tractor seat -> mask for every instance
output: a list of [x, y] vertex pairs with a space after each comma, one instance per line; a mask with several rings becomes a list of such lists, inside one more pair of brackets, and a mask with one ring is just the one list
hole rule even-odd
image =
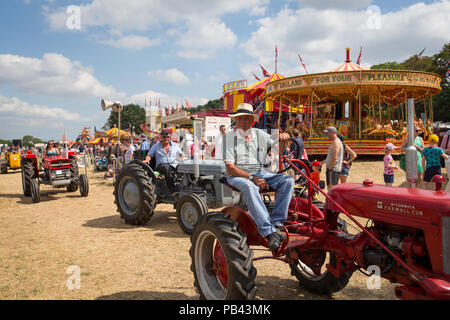
[[[218, 181], [230, 188], [230, 189], [235, 192], [239, 192], [241, 191], [235, 188], [229, 184], [228, 185], [227, 178], [225, 177], [221, 177]], [[260, 193], [275, 192], [277, 191], [269, 186], [269, 190], [267, 191], [260, 191]]]

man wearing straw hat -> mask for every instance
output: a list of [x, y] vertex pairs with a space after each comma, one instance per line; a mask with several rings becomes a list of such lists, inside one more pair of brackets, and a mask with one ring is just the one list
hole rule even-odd
[[[254, 114], [252, 105], [242, 102], [234, 113], [229, 116], [237, 123], [235, 129], [226, 133], [223, 142], [223, 154], [228, 174], [227, 183], [240, 191], [243, 198], [257, 226], [259, 233], [267, 239], [271, 250], [277, 250], [285, 239], [285, 235], [281, 232], [284, 222], [287, 218], [288, 209], [294, 189], [294, 180], [290, 175], [276, 174], [263, 169], [268, 149], [274, 142], [270, 135], [260, 129], [252, 128], [254, 121], [258, 120], [258, 115]], [[269, 187], [277, 192], [276, 203], [270, 216], [259, 193], [261, 191], [268, 191]], [[279, 135], [280, 147], [283, 151], [290, 136], [285, 132]], [[272, 147], [272, 153], [277, 152]]]

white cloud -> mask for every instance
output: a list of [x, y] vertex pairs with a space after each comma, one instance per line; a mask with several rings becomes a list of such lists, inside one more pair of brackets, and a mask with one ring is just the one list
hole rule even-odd
[[157, 79], [161, 81], [163, 81], [176, 84], [186, 84], [190, 82], [189, 78], [182, 72], [176, 68], [170, 68], [172, 69], [163, 70], [159, 70], [152, 72], [148, 72], [148, 75]]
[[[87, 121], [87, 118], [77, 113], [71, 112], [67, 110], [61, 108], [30, 104], [15, 97], [12, 98], [4, 96], [0, 94], [0, 114], [2, 114], [2, 117], [6, 116], [20, 118], [42, 119], [71, 121]], [[47, 122], [49, 126], [53, 122]]]
[[212, 58], [218, 49], [223, 48], [229, 48], [235, 45], [237, 37], [223, 22], [213, 19], [215, 20], [191, 20], [188, 24], [188, 30], [179, 38], [178, 43], [182, 49], [176, 53], [183, 58], [198, 58], [203, 59]]
[[159, 45], [161, 42], [159, 38], [155, 39], [151, 39], [147, 37], [143, 36], [133, 35], [129, 35], [127, 36], [123, 36], [119, 38], [115, 39], [101, 40], [100, 43], [106, 44], [114, 47], [119, 48], [134, 50], [140, 50], [149, 47]]
[[[168, 35], [178, 37], [178, 43], [182, 49], [176, 51], [178, 55], [185, 58], [208, 58], [214, 55], [218, 49], [233, 46], [238, 38], [219, 18], [226, 14], [240, 12], [245, 9], [252, 15], [260, 15], [265, 14], [269, 0], [219, 0], [215, 1], [205, 0], [187, 1], [167, 0], [163, 1], [121, 0], [94, 0], [89, 3], [80, 5], [81, 17], [81, 30], [85, 31], [91, 28], [103, 28], [108, 33], [115, 32], [120, 33], [129, 32], [133, 30], [148, 32], [149, 38], [154, 38], [154, 35], [150, 35], [153, 30], [158, 30], [163, 26], [173, 27], [168, 30]], [[67, 20], [69, 16], [66, 11], [66, 7], [51, 9], [47, 7], [43, 13], [51, 30], [56, 31], [67, 31]], [[102, 42], [111, 45], [110, 41], [106, 42]]]
[[72, 61], [61, 54], [49, 53], [45, 53], [41, 59], [7, 54], [0, 55], [0, 85], [11, 85], [23, 92], [34, 94], [55, 96], [62, 97], [122, 97], [126, 95], [116, 91], [113, 87], [103, 85], [94, 77], [92, 68], [84, 66], [79, 61]]
[[307, 67], [309, 72], [325, 72], [345, 61], [345, 47], [351, 47], [352, 61], [356, 61], [360, 46], [363, 46], [362, 62], [364, 66], [369, 67], [373, 64], [389, 61], [401, 61], [417, 53], [426, 46], [426, 54], [431, 55], [439, 51], [450, 38], [448, 31], [448, 15], [450, 11], [450, 1], [441, 1], [430, 4], [419, 3], [402, 9], [398, 11], [380, 15], [380, 29], [371, 28], [368, 22], [369, 16], [367, 10], [347, 10], [337, 9], [317, 10], [313, 8], [302, 8], [298, 10], [282, 9], [277, 15], [256, 20], [259, 27], [241, 47], [254, 60], [241, 64], [241, 73], [248, 77], [250, 71], [259, 71], [258, 63], [262, 64], [269, 72], [273, 72], [274, 60], [274, 47], [277, 42], [279, 54], [278, 61], [278, 71], [284, 75], [305, 74], [298, 59], [299, 52]]
[[339, 1], [333, 0], [298, 0], [299, 5], [302, 9], [302, 7], [307, 7], [319, 9], [328, 9], [332, 8], [347, 9], [354, 9], [363, 8], [369, 6], [374, 0], [337, 0]]

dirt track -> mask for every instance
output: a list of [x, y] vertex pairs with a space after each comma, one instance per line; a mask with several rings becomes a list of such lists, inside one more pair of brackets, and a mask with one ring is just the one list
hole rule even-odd
[[[193, 276], [190, 270], [191, 261], [188, 252], [190, 245], [189, 237], [182, 232], [177, 223], [174, 211], [170, 205], [158, 205], [156, 214], [146, 226], [138, 227], [126, 225], [117, 213], [112, 193], [112, 182], [104, 180], [99, 172], [96, 176], [90, 175], [90, 195], [86, 198], [80, 198], [79, 191], [69, 194], [63, 189], [57, 193], [46, 186], [42, 187], [41, 203], [33, 204], [30, 197], [23, 197], [20, 172], [0, 176], [0, 299], [198, 299], [198, 295], [193, 287]], [[257, 283], [257, 299], [395, 299], [393, 292], [394, 285], [382, 279], [380, 290], [367, 290], [365, 277], [356, 271], [346, 288], [330, 297], [313, 295], [298, 288], [298, 283], [290, 273], [289, 267], [281, 262], [270, 260], [264, 260], [253, 263], [258, 270]], [[351, 169], [350, 182], [360, 182], [369, 176], [376, 183], [382, 183], [382, 160], [376, 161], [357, 161]], [[81, 289], [69, 290], [65, 283], [70, 275], [65, 272], [70, 265], [80, 266], [81, 276]], [[396, 177], [396, 185], [405, 178], [400, 172]], [[267, 251], [255, 251], [255, 256], [266, 255]]]

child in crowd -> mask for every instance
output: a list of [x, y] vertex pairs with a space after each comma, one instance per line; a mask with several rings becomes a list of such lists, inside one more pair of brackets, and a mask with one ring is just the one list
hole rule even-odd
[[388, 143], [385, 147], [384, 166], [384, 177], [385, 185], [388, 186], [392, 186], [394, 181], [394, 170], [398, 169], [398, 168], [395, 164], [394, 160], [392, 156], [392, 153], [394, 149], [398, 149], [392, 143]]
[[320, 169], [321, 165], [319, 161], [318, 162], [317, 160], [312, 163], [312, 167], [313, 171], [311, 173], [311, 180], [317, 185], [319, 185], [320, 179]]
[[423, 148], [422, 157], [426, 162], [426, 170], [424, 176], [424, 186], [426, 190], [429, 183], [434, 175], [440, 175], [441, 173], [440, 156], [447, 160], [448, 156], [445, 154], [444, 150], [438, 147], [439, 140], [438, 136], [433, 134], [429, 138], [429, 142], [430, 146], [424, 149]]

